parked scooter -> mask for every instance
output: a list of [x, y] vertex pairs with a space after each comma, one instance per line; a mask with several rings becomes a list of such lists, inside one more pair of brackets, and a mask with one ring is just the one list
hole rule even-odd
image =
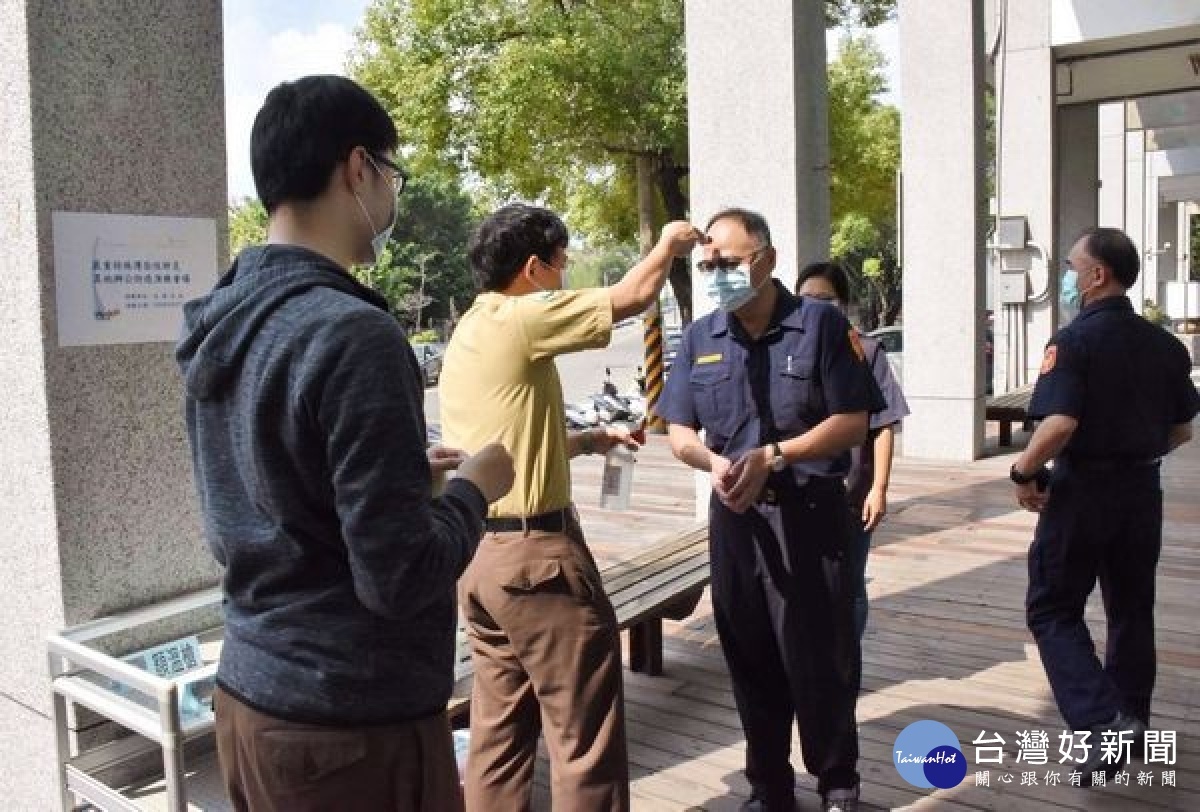
[[611, 367], [606, 367], [600, 393], [589, 395], [572, 404], [565, 405], [567, 427], [575, 431], [599, 425], [626, 425], [631, 428], [644, 424], [646, 413], [646, 403], [642, 387], [644, 379], [640, 377], [642, 367], [638, 368], [639, 377], [635, 379], [635, 388], [625, 394], [620, 393], [612, 379]]

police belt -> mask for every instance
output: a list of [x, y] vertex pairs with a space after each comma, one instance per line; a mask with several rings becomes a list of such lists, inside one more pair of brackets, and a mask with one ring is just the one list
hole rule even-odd
[[1065, 465], [1068, 469], [1078, 471], [1082, 473], [1117, 473], [1125, 471], [1140, 471], [1161, 465], [1163, 457], [1147, 458], [1098, 457], [1065, 456], [1060, 459], [1058, 464]]
[[755, 503], [770, 506], [776, 506], [790, 497], [794, 499], [798, 498], [811, 489], [832, 488], [843, 487], [843, 480], [839, 477], [824, 477], [810, 476], [804, 483], [800, 484], [791, 483], [781, 486], [770, 481], [763, 488]]

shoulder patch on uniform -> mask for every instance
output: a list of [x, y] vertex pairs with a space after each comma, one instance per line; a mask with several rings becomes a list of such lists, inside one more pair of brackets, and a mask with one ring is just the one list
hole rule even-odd
[[1051, 345], [1046, 348], [1040, 370], [1040, 374], [1046, 374], [1054, 369], [1057, 359], [1057, 349], [1056, 345]]
[[865, 353], [860, 339], [858, 333], [855, 329], [851, 328], [848, 332], [848, 336], [851, 347], [856, 357], [861, 361], [865, 361]]
[[695, 363], [696, 365], [700, 365], [716, 363], [722, 360], [723, 356], [721, 353], [715, 353], [697, 357]]

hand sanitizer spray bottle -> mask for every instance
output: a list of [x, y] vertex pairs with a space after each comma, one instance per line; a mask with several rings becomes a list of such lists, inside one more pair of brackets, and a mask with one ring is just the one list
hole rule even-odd
[[633, 452], [623, 445], [616, 445], [606, 454], [602, 477], [600, 506], [605, 509], [622, 511], [628, 509], [631, 495], [633, 472], [636, 458]]

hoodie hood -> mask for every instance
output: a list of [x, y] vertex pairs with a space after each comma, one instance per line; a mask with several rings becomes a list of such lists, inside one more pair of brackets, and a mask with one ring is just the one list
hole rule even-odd
[[175, 357], [183, 374], [187, 396], [202, 401], [215, 398], [239, 372], [249, 348], [267, 319], [286, 301], [316, 287], [334, 288], [387, 311], [387, 302], [381, 295], [359, 283], [335, 262], [309, 249], [288, 245], [266, 245], [247, 248], [238, 255], [211, 293], [185, 304], [182, 336], [176, 347]]

